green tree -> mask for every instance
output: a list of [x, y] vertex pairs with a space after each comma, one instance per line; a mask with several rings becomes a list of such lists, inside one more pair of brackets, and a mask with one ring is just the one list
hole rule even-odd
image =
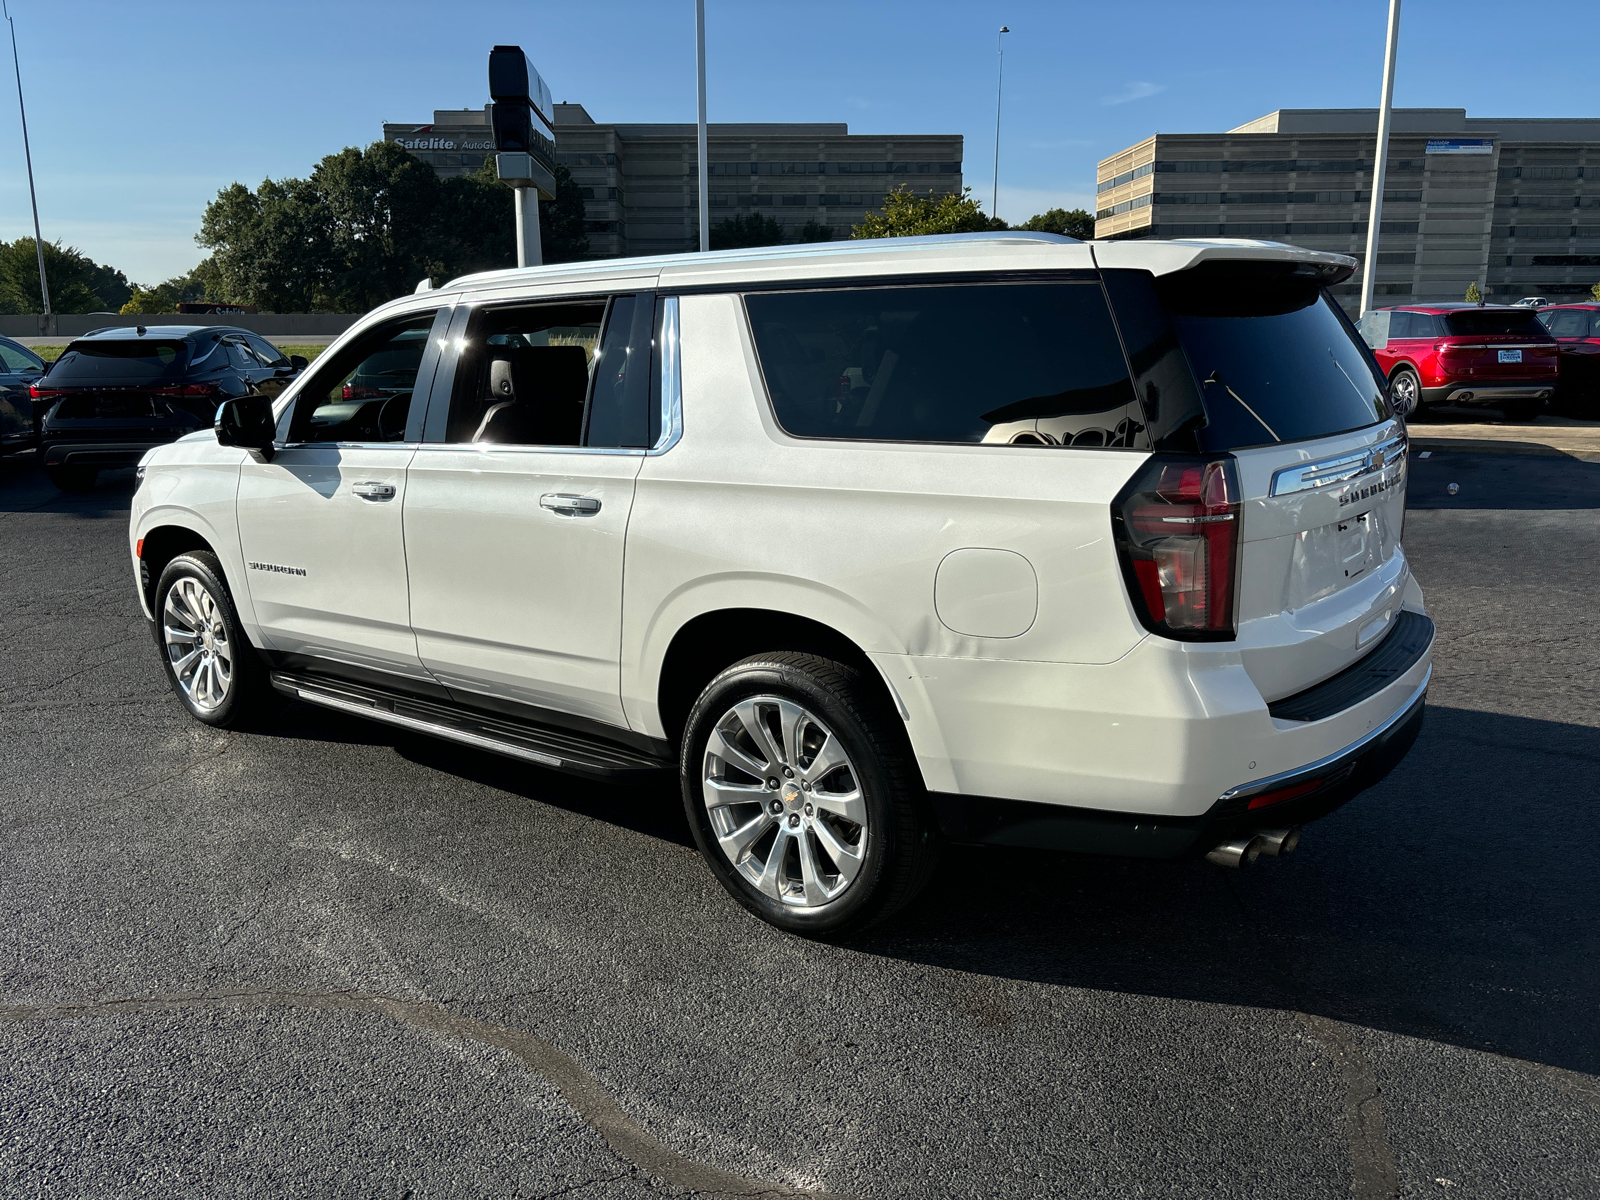
[[777, 245], [783, 242], [783, 227], [779, 221], [759, 213], [737, 214], [713, 225], [710, 230], [710, 246], [711, 250], [732, 249]]
[[885, 196], [882, 213], [868, 213], [862, 223], [853, 227], [851, 238], [877, 238], [1002, 230], [1007, 228], [1006, 223], [985, 214], [976, 200], [970, 197], [971, 188], [964, 188], [960, 194], [916, 196], [906, 185]]
[[1483, 295], [1477, 282], [1474, 281], [1469, 284], [1464, 297], [1465, 301], [1471, 303], [1478, 303], [1483, 301]]
[[[59, 313], [82, 313], [117, 310], [127, 298], [129, 290], [124, 273], [96, 263], [74, 247], [65, 247], [58, 241], [42, 243], [52, 311]], [[31, 314], [43, 312], [35, 240], [30, 236], [0, 244], [0, 313]]]
[[215, 272], [212, 260], [208, 258], [184, 275], [176, 276], [148, 289], [136, 284], [131, 286], [128, 298], [118, 311], [123, 315], [175, 313], [180, 302], [207, 300], [229, 302], [225, 294], [211, 286]]
[[821, 223], [813, 219], [809, 219], [801, 229], [797, 240], [801, 243], [814, 243], [831, 241], [835, 232], [832, 227]]
[[1600, 282], [1597, 283], [1591, 287], [1590, 294], [1593, 301], [1600, 303]]
[[557, 164], [555, 171], [557, 188], [555, 200], [540, 201], [540, 219], [541, 247], [545, 264], [580, 260], [588, 257], [589, 245], [584, 232], [585, 212], [582, 190], [573, 180], [567, 166]]
[[1091, 240], [1094, 236], [1094, 216], [1083, 209], [1064, 210], [1058, 207], [1034, 216], [1015, 228], [1058, 234], [1083, 240]]

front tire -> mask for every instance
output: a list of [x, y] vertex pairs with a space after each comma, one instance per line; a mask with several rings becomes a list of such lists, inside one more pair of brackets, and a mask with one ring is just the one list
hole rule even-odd
[[882, 920], [909, 902], [923, 886], [937, 859], [937, 841], [927, 818], [926, 797], [897, 717], [854, 668], [818, 656], [790, 651], [754, 655], [723, 670], [706, 688], [689, 713], [681, 748], [680, 769], [686, 813], [699, 849], [718, 880], [740, 904], [777, 928], [809, 936], [838, 935]]
[[155, 593], [155, 637], [170, 685], [196, 721], [221, 728], [240, 728], [269, 707], [273, 695], [264, 665], [243, 631], [218, 559], [210, 552], [196, 551], [173, 558], [162, 571]]
[[1421, 415], [1423, 405], [1420, 380], [1415, 371], [1408, 367], [1402, 366], [1395, 370], [1390, 380], [1390, 395], [1392, 409], [1404, 420], [1409, 421]]

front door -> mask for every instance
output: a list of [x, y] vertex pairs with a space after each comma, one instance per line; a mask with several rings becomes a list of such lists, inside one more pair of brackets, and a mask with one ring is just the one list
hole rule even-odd
[[[437, 318], [441, 334], [449, 314], [429, 310], [380, 325], [315, 367], [280, 420], [280, 446], [269, 462], [247, 461], [242, 468], [238, 498], [238, 520], [248, 588], [259, 625], [272, 650], [311, 657], [331, 669], [350, 667], [427, 681], [411, 631], [402, 515], [410, 464], [421, 428], [421, 401], [412, 413], [411, 392], [424, 393], [437, 361], [437, 338], [429, 337]], [[383, 387], [374, 389], [351, 381], [376, 377], [381, 367]]]
[[466, 703], [511, 702], [625, 728], [620, 697], [620, 622], [624, 540], [645, 441], [644, 411], [648, 398], [650, 296], [627, 296], [480, 310], [467, 325], [447, 415], [430, 413], [428, 437], [411, 464], [405, 501], [405, 546], [411, 581], [411, 618], [421, 662]]

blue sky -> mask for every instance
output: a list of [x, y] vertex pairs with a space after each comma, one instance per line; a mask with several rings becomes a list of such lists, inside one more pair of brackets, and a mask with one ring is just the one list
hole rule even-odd
[[[681, 121], [694, 119], [693, 0], [492, 0], [439, 3], [273, 0], [272, 4], [8, 0], [18, 33], [44, 231], [148, 284], [189, 268], [204, 255], [192, 239], [205, 203], [230, 182], [306, 174], [321, 155], [378, 139], [383, 121], [428, 121], [434, 108], [482, 105], [488, 46], [509, 41], [528, 49], [559, 100], [581, 101], [599, 121]], [[965, 134], [967, 181], [988, 207], [993, 153], [997, 27], [1008, 24], [999, 214], [1013, 221], [1054, 205], [1091, 207], [1095, 161], [1157, 131], [1221, 131], [1281, 107], [1375, 106], [1387, 0], [1259, 3], [1234, 0], [1112, 2], [789, 0], [708, 0], [709, 115], [713, 121], [847, 121], [854, 131]], [[1600, 40], [1600, 5], [1552, 0], [1527, 8], [1468, 0], [1406, 0], [1396, 90], [1397, 105], [1464, 107], [1474, 116], [1600, 116], [1592, 49]], [[0, 77], [0, 238], [32, 233], [14, 88], [9, 71]]]

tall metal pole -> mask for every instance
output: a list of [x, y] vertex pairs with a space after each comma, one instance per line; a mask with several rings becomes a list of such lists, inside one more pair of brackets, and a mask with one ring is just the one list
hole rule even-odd
[[514, 188], [518, 262], [518, 267], [542, 266], [542, 248], [538, 206], [539, 201], [538, 188], [530, 186]]
[[1002, 36], [1010, 32], [1008, 27], [1002, 25], [997, 34], [997, 48], [998, 62], [995, 147], [994, 152], [994, 177], [991, 216], [998, 216], [998, 172], [1000, 152], [1001, 112], [1001, 101], [1003, 85], [1003, 51]]
[[701, 253], [710, 250], [709, 182], [707, 135], [707, 119], [704, 0], [696, 0], [696, 38], [698, 105], [697, 130], [699, 213], [699, 236]]
[[1401, 0], [1390, 0], [1383, 80], [1379, 112], [1374, 169], [1371, 181], [1371, 199], [1366, 254], [1362, 269], [1362, 283], [1359, 315], [1364, 314], [1372, 305], [1378, 261], [1382, 209], [1391, 121], [1392, 99], [1399, 26]]
[[0, 2], [0, 7], [10, 27], [23, 137], [35, 232], [36, 250], [44, 317], [48, 318], [52, 314], [41, 237], [37, 202], [31, 163], [31, 150], [29, 144], [14, 23], [14, 19], [9, 16], [8, 6]]

